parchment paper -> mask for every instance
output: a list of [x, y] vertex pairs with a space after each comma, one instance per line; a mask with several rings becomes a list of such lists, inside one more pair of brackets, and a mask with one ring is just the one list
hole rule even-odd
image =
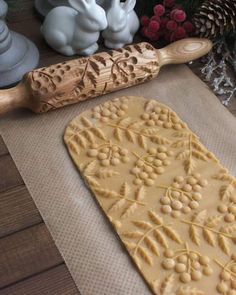
[[0, 119], [0, 132], [24, 180], [68, 267], [82, 295], [104, 294], [111, 295], [143, 295], [151, 293], [133, 264], [92, 196], [85, 186], [69, 156], [62, 140], [64, 130], [69, 121], [79, 113], [100, 103], [111, 98], [126, 95], [136, 95], [159, 100], [172, 108], [188, 124], [190, 128], [200, 136], [201, 140], [235, 176], [236, 172], [236, 119], [220, 103], [203, 82], [198, 79], [186, 66], [169, 66], [162, 70], [157, 79], [148, 83], [68, 107], [42, 115], [36, 115], [26, 111], [16, 111]]

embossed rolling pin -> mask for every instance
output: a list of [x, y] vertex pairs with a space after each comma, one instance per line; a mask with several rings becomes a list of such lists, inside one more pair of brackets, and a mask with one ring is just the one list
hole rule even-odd
[[85, 57], [61, 63], [44, 68], [37, 69], [26, 74], [19, 85], [13, 88], [5, 90], [0, 90], [0, 114], [3, 114], [13, 109], [22, 107], [28, 108], [37, 113], [41, 113], [67, 105], [83, 101], [87, 99], [142, 83], [151, 80], [157, 76], [161, 67], [167, 64], [174, 64], [185, 63], [198, 58], [208, 53], [212, 47], [212, 43], [208, 39], [190, 38], [175, 42], [162, 49], [157, 50], [148, 43], [141, 43], [124, 47], [126, 48], [96, 54], [89, 57]]

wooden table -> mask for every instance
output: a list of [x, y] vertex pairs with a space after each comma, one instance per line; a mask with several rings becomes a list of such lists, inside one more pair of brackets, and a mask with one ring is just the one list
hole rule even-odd
[[[41, 217], [3, 141], [0, 136], [0, 295], [65, 295], [74, 295], [79, 293], [72, 278]], [[23, 0], [16, 13], [12, 14], [9, 21], [11, 29], [24, 34], [34, 41], [40, 51], [40, 67], [61, 61], [67, 59], [63, 56], [58, 55], [47, 46], [40, 35], [40, 21], [33, 13], [33, 1], [29, 0]], [[236, 117], [236, 102], [235, 100], [230, 104], [229, 109]]]
[[[18, 171], [1, 137], [0, 138], [0, 295], [73, 295], [80, 294], [55, 244]], [[15, 13], [11, 13], [9, 21], [9, 26], [11, 29], [24, 34], [36, 43], [40, 51], [40, 66], [59, 62], [66, 59], [54, 53], [44, 42], [40, 34], [40, 27], [41, 23], [39, 19], [33, 12], [33, 1], [29, 0], [23, 0]]]

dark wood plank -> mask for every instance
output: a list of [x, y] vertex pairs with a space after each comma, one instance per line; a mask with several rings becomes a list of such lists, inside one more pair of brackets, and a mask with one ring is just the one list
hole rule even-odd
[[39, 223], [42, 222], [42, 218], [39, 213], [25, 185], [21, 185], [23, 186], [18, 186], [12, 189], [2, 193], [0, 193], [0, 238], [7, 235], [12, 233], [26, 228]]
[[0, 135], [0, 156], [5, 155], [9, 153], [7, 148], [4, 142], [2, 137]]
[[27, 279], [6, 288], [0, 291], [0, 295], [58, 295], [78, 295], [79, 292], [65, 264], [63, 264], [56, 267]]
[[40, 224], [0, 239], [0, 288], [2, 288], [28, 277], [53, 267], [62, 263], [63, 260], [54, 243], [44, 223]]
[[10, 155], [9, 154], [7, 155], [0, 156], [0, 192], [2, 192], [10, 189], [19, 185], [23, 185], [23, 181], [17, 169], [15, 164], [12, 159]]

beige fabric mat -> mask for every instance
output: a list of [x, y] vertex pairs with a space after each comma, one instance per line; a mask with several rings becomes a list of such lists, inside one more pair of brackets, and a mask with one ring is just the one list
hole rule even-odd
[[198, 79], [186, 66], [169, 66], [162, 70], [157, 79], [145, 84], [88, 101], [42, 115], [35, 115], [27, 111], [18, 111], [0, 118], [0, 131], [17, 166], [60, 251], [82, 295], [104, 294], [121, 295], [151, 294], [149, 290], [102, 213], [96, 202], [86, 188], [67, 152], [62, 140], [64, 129], [69, 121], [79, 113], [100, 103], [110, 98], [126, 95], [141, 96], [157, 99], [171, 107], [188, 124], [190, 128], [200, 136], [201, 140], [221, 161], [230, 171], [234, 175], [236, 175], [236, 119], [220, 103], [203, 82]]

